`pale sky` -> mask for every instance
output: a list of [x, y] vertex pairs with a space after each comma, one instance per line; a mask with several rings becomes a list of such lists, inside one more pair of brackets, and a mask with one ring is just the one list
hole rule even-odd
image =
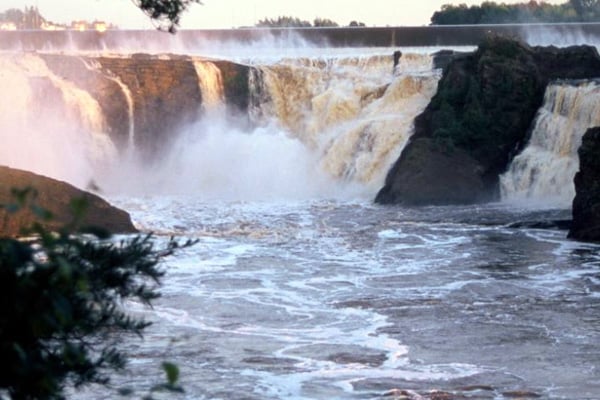
[[[203, 0], [203, 5], [193, 4], [189, 11], [182, 16], [181, 29], [226, 28], [245, 26], [253, 26], [257, 21], [266, 17], [291, 16], [312, 22], [315, 17], [328, 18], [343, 26], [354, 20], [363, 22], [368, 26], [411, 26], [428, 25], [432, 14], [444, 4], [480, 4], [483, 0], [352, 0]], [[55, 22], [68, 23], [73, 20], [82, 19], [91, 21], [95, 19], [113, 23], [122, 28], [140, 29], [153, 27], [147, 17], [129, 0], [1, 0], [0, 11], [10, 8], [22, 8], [27, 5], [37, 6], [44, 17]], [[526, 2], [525, 0], [502, 0], [497, 2], [512, 3]], [[549, 3], [558, 4], [566, 2], [566, 0], [545, 0]]]

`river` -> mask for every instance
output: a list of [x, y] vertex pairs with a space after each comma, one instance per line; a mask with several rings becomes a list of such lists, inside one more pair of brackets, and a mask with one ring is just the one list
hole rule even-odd
[[598, 399], [600, 392], [598, 361], [600, 357], [600, 247], [567, 240], [565, 231], [516, 227], [513, 223], [568, 218], [568, 210], [536, 210], [503, 204], [462, 207], [397, 208], [377, 206], [362, 200], [313, 200], [297, 202], [200, 202], [192, 197], [164, 196], [115, 199], [116, 203], [130, 211], [139, 227], [156, 233], [159, 242], [172, 235], [199, 239], [199, 243], [166, 260], [163, 293], [152, 312], [132, 303], [132, 309], [154, 322], [143, 340], [128, 339], [126, 348], [133, 353], [132, 370], [125, 382], [141, 387], [159, 379], [158, 364], [163, 358], [179, 364], [188, 399], [350, 399], [427, 398], [444, 393], [451, 399]]

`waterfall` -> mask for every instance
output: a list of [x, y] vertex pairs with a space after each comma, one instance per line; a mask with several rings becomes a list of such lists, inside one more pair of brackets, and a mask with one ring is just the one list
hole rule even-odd
[[[258, 114], [264, 119], [269, 116], [275, 119], [280, 126], [318, 154], [322, 168], [334, 178], [362, 184], [373, 191], [382, 184], [389, 166], [399, 154], [412, 133], [414, 119], [426, 106], [436, 90], [439, 74], [432, 69], [432, 59], [429, 55], [409, 54], [404, 56], [394, 70], [392, 56], [380, 56], [333, 58], [328, 59], [314, 58], [285, 59], [275, 64], [259, 66], [260, 73], [253, 75], [255, 89], [268, 92], [268, 97], [261, 93], [255, 97], [263, 100]], [[262, 78], [263, 83], [255, 82]]]
[[[126, 100], [127, 105], [128, 125], [128, 147], [127, 151], [131, 154], [134, 150], [135, 144], [135, 124], [134, 113], [135, 111], [133, 98], [130, 88], [117, 76], [116, 76], [109, 71], [102, 71], [103, 76], [117, 84], [120, 88]], [[81, 58], [82, 61], [88, 70], [93, 71], [101, 71], [102, 67], [99, 61]]]
[[[435, 92], [440, 72], [433, 70], [431, 56], [405, 53], [394, 68], [392, 55], [380, 55], [288, 58], [269, 62], [257, 60], [237, 68], [248, 73], [248, 92], [239, 80], [233, 81], [237, 96], [248, 96], [248, 114], [238, 118], [232, 113], [219, 112], [225, 105], [225, 76], [232, 70], [220, 70], [221, 64], [206, 58], [138, 55], [134, 57], [108, 56], [43, 56], [22, 53], [0, 56], [5, 74], [0, 80], [9, 89], [0, 100], [0, 124], [16, 137], [7, 138], [12, 147], [36, 150], [35, 162], [7, 146], [2, 151], [0, 162], [42, 173], [83, 186], [93, 177], [108, 192], [157, 192], [202, 194], [207, 197], [241, 199], [253, 198], [337, 196], [343, 192], [370, 198], [382, 184], [391, 163], [397, 158], [413, 131], [413, 119], [424, 109]], [[107, 132], [129, 140], [115, 142], [127, 146], [130, 151], [117, 153]], [[151, 158], [140, 157], [138, 152], [145, 145], [157, 149]], [[199, 98], [197, 89], [189, 90], [191, 81], [197, 84], [202, 100], [201, 113], [195, 113]], [[175, 78], [179, 86], [178, 92], [171, 90]], [[18, 99], [12, 100], [8, 93], [19, 93]], [[45, 158], [52, 158], [52, 162], [40, 164]], [[16, 138], [32, 142], [25, 145]]]
[[198, 59], [194, 59], [193, 62], [198, 78], [199, 85], [202, 96], [202, 108], [206, 111], [214, 111], [224, 104], [223, 84], [222, 75], [220, 70], [213, 62]]
[[579, 167], [577, 152], [583, 135], [588, 128], [600, 125], [600, 85], [593, 81], [579, 81], [577, 82], [559, 82], [549, 85], [546, 91], [543, 105], [537, 113], [529, 142], [523, 152], [514, 158], [507, 172], [500, 177], [501, 191], [503, 200], [514, 201], [535, 201], [562, 207], [570, 207], [575, 194], [573, 179]]
[[13, 167], [25, 169], [68, 181], [80, 187], [88, 184], [95, 168], [113, 158], [115, 150], [112, 142], [106, 133], [106, 126], [100, 105], [89, 93], [81, 89], [71, 82], [53, 73], [42, 58], [35, 54], [4, 54], [0, 56], [0, 84], [3, 88], [0, 98], [0, 122], [3, 145], [0, 151], [0, 159], [3, 164]]

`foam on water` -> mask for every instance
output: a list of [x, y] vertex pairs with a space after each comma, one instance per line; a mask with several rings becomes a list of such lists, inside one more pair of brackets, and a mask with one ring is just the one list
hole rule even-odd
[[[156, 322], [147, 337], [142, 358], [151, 357], [167, 336], [174, 339], [169, 352], [185, 373], [183, 383], [192, 398], [305, 399], [354, 398], [378, 398], [398, 387], [423, 395], [433, 388], [468, 395], [470, 386], [487, 386], [500, 398], [509, 390], [528, 390], [549, 399], [567, 398], [574, 389], [594, 393], [592, 359], [573, 351], [573, 346], [586, 346], [592, 353], [599, 348], [594, 344], [593, 287], [600, 262], [596, 246], [565, 241], [564, 232], [507, 228], [509, 222], [530, 214], [498, 206], [471, 208], [392, 209], [359, 202], [328, 201], [284, 202], [200, 202], [196, 197], [171, 197], [147, 199], [117, 198], [145, 229], [170, 234], [174, 226], [201, 241], [167, 262], [168, 271], [161, 300], [152, 312], [132, 306]], [[480, 226], [473, 218], [476, 213], [479, 221], [498, 221]], [[554, 368], [572, 371], [563, 377]], [[581, 318], [591, 319], [584, 323], [574, 323]], [[544, 361], [532, 355], [546, 354]]]

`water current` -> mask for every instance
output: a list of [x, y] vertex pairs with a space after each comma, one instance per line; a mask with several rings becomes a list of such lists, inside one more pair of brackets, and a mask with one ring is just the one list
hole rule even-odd
[[131, 308], [155, 322], [144, 339], [127, 341], [127, 349], [133, 352], [132, 375], [126, 377], [127, 383], [141, 386], [159, 378], [157, 363], [162, 359], [174, 360], [181, 368], [188, 399], [381, 399], [393, 398], [546, 399], [598, 399], [600, 394], [598, 363], [600, 356], [600, 247], [567, 240], [565, 231], [522, 227], [528, 222], [569, 218], [566, 210], [535, 211], [502, 204], [462, 207], [393, 208], [376, 206], [367, 201], [243, 202], [199, 202], [191, 196], [115, 199], [116, 203], [130, 211], [141, 229], [156, 232], [159, 241], [171, 235], [198, 238], [200, 243], [167, 260], [163, 295], [152, 312], [133, 304]]

